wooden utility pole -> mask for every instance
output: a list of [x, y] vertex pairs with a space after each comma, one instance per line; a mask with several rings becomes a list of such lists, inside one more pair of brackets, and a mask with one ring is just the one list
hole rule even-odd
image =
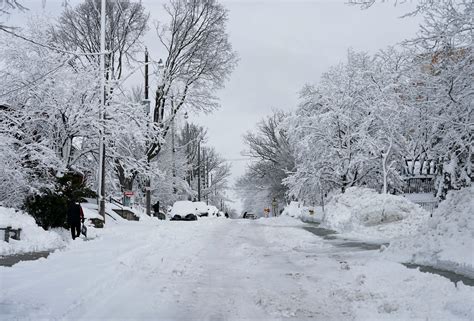
[[[201, 180], [202, 184], [205, 190], [206, 188], [206, 163], [207, 157], [205, 148], [204, 150], [203, 148], [202, 155], [203, 153], [202, 158], [203, 158], [201, 162], [203, 167], [201, 175], [202, 175]], [[201, 189], [201, 194], [202, 194], [202, 190]], [[207, 198], [207, 194], [206, 192], [206, 196]], [[203, 195], [201, 195], [201, 199], [202, 197]]]
[[206, 182], [206, 200], [207, 206], [209, 203], [209, 196], [210, 192], [209, 187], [210, 187], [209, 174], [210, 176], [209, 169], [209, 154], [208, 157], [206, 159], [206, 173], [205, 171], [206, 177], [205, 176]]
[[176, 181], [176, 156], [175, 137], [175, 121], [176, 115], [174, 109], [172, 112], [174, 116], [173, 116], [171, 125], [172, 137], [171, 136], [172, 142], [172, 177], [173, 183], [172, 181], [173, 189], [173, 194], [177, 194]]
[[[149, 61], [147, 48], [145, 48], [145, 73], [144, 77], [145, 77], [144, 100], [146, 111], [149, 117], [150, 110], [149, 91], [149, 78], [148, 63]], [[145, 193], [146, 213], [147, 215], [151, 216], [151, 186], [150, 177], [148, 177], [146, 181], [145, 188]], [[148, 155], [147, 158], [147, 166], [149, 166], [150, 160]], [[151, 121], [147, 117], [147, 122]]]
[[98, 182], [99, 206], [99, 214], [102, 216], [105, 224], [105, 151], [104, 132], [105, 128], [104, 123], [105, 114], [106, 96], [105, 62], [105, 48], [106, 6], [106, 0], [102, 0], [101, 3], [100, 37], [100, 68], [101, 86], [99, 120], [100, 121], [99, 128], [99, 159]]
[[198, 201], [201, 201], [201, 144], [199, 140], [198, 145]]

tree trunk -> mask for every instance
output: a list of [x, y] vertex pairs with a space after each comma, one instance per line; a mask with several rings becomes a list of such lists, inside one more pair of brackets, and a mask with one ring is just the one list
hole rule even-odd
[[118, 177], [122, 192], [123, 191], [132, 191], [135, 178], [136, 178], [136, 173], [134, 173], [130, 176], [125, 176], [125, 171], [122, 165], [117, 161], [116, 162], [115, 169]]

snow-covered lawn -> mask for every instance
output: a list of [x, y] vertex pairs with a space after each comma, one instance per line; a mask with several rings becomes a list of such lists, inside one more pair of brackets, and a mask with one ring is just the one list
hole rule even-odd
[[110, 225], [102, 230], [96, 239], [86, 242], [77, 239], [66, 248], [52, 254], [46, 259], [20, 263], [10, 268], [0, 268], [0, 277], [2, 288], [0, 299], [0, 319], [39, 320], [241, 320], [470, 320], [474, 317], [474, 289], [459, 283], [457, 287], [446, 278], [405, 268], [401, 264], [386, 260], [378, 251], [356, 251], [345, 248], [336, 248], [314, 235], [302, 229], [303, 222], [292, 218], [281, 217], [272, 219], [242, 220], [226, 220], [204, 219], [193, 222], [152, 221]]

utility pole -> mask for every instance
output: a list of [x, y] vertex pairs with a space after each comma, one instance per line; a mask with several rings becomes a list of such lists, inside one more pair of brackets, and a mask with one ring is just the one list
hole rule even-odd
[[201, 201], [201, 144], [199, 140], [198, 145], [198, 201]]
[[174, 110], [172, 112], [173, 116], [171, 125], [172, 137], [172, 175], [173, 183], [172, 181], [173, 189], [173, 194], [177, 194], [176, 181], [176, 160], [175, 135], [175, 122], [176, 114]]
[[209, 155], [206, 159], [206, 191], [207, 189], [206, 196], [206, 202], [208, 206], [209, 204], [209, 196], [210, 192], [209, 187], [210, 187], [209, 174]]
[[105, 114], [106, 96], [105, 62], [105, 38], [106, 0], [101, 0], [101, 7], [100, 52], [100, 68], [101, 86], [99, 120], [99, 171], [98, 176], [99, 214], [102, 216], [105, 224], [105, 151], [104, 132], [105, 128], [104, 123]]
[[186, 146], [186, 157], [187, 163], [186, 176], [186, 180], [189, 186], [191, 186], [191, 176], [192, 168], [190, 165], [191, 163], [190, 158], [190, 134], [189, 130], [188, 113], [186, 112], [185, 111], [184, 118], [186, 122], [185, 140]]
[[[204, 150], [203, 148], [202, 154], [202, 158], [201, 162], [203, 167], [201, 174], [202, 175], [201, 180], [202, 184], [205, 190], [206, 188], [206, 155], [207, 157], [205, 148]], [[201, 194], [202, 194], [203, 194], [202, 191], [201, 189]], [[204, 195], [202, 195], [201, 196], [202, 197]]]
[[[146, 111], [149, 117], [150, 108], [149, 93], [149, 85], [148, 62], [148, 52], [146, 47], [145, 49], [145, 73], [144, 77], [145, 77], [144, 100]], [[145, 193], [146, 213], [147, 215], [151, 216], [151, 186], [150, 177], [148, 176], [145, 186]], [[149, 156], [147, 156], [147, 164], [149, 168], [150, 161]], [[151, 120], [147, 119], [147, 123]]]

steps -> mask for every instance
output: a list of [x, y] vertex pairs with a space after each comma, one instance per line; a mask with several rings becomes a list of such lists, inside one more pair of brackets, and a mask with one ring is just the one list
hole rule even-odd
[[135, 215], [136, 214], [131, 211], [126, 209], [112, 209], [112, 210], [123, 218], [130, 221], [138, 221], [139, 219], [139, 217]]

